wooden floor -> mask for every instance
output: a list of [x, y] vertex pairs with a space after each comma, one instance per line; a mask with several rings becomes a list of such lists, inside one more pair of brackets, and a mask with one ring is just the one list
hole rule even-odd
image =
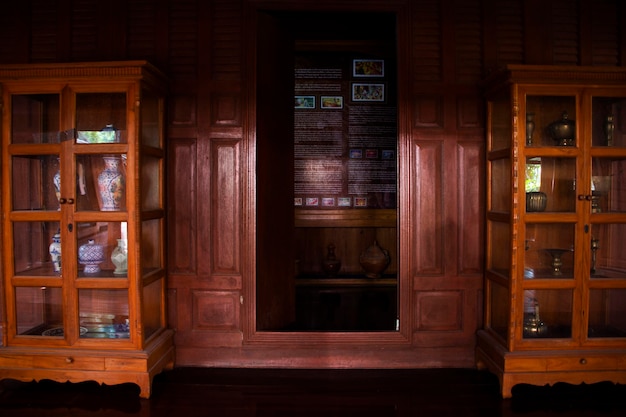
[[135, 385], [101, 386], [90, 382], [74, 384], [46, 381], [27, 383], [7, 380], [0, 382], [0, 417], [113, 416], [164, 416], [187, 417], [205, 416], [226, 417], [320, 417], [351, 416], [358, 417], [417, 416], [484, 417], [507, 416], [532, 417], [552, 416], [571, 417], [575, 416], [622, 417], [626, 415], [626, 386], [607, 383], [577, 386], [558, 384], [552, 387], [535, 387], [520, 385], [513, 389], [513, 399], [500, 400], [497, 382], [493, 375], [482, 371], [459, 369], [399, 370], [271, 370], [178, 368], [155, 377], [152, 397], [148, 400], [138, 399], [138, 389]]

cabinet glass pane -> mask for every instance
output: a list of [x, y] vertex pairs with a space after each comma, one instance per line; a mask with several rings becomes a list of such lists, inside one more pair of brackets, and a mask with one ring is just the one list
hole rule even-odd
[[58, 94], [26, 94], [24, 95], [13, 95], [11, 98], [11, 143], [20, 144], [32, 144], [59, 143], [61, 138], [60, 130], [60, 102]]
[[84, 211], [126, 211], [126, 154], [105, 154], [103, 155], [77, 155], [76, 160], [77, 181], [76, 202], [76, 211]]
[[540, 278], [573, 278], [574, 274], [574, 224], [564, 223], [528, 223], [526, 227], [525, 256], [525, 279]]
[[511, 146], [512, 136], [512, 117], [510, 103], [510, 98], [507, 91], [507, 93], [489, 102], [489, 106], [491, 111], [491, 132], [490, 130], [491, 136], [488, 151], [500, 150], [512, 147]]
[[21, 155], [11, 157], [11, 166], [12, 210], [59, 210], [60, 175], [59, 171], [60, 167], [58, 155]]
[[142, 221], [142, 244], [141, 251], [142, 273], [144, 275], [163, 267], [161, 240], [163, 228], [163, 223], [162, 219], [153, 219], [153, 220]]
[[128, 291], [115, 289], [81, 289], [78, 291], [79, 301], [79, 312], [80, 326], [86, 329], [87, 333], [81, 334], [81, 338], [101, 338], [110, 339], [129, 338], [129, 314]]
[[524, 127], [525, 141], [527, 146], [577, 146], [576, 129], [575, 121], [576, 115], [576, 98], [573, 96], [544, 96], [528, 95], [526, 102], [526, 113]]
[[158, 148], [162, 148], [161, 133], [161, 127], [160, 110], [161, 101], [159, 97], [147, 90], [142, 90], [141, 111], [141, 139], [142, 145]]
[[143, 287], [142, 309], [143, 327], [145, 337], [148, 338], [158, 330], [163, 327], [163, 307], [164, 279], [159, 279]]
[[590, 294], [588, 338], [592, 338], [613, 337], [626, 338], [626, 289], [591, 289], [589, 293]]
[[14, 274], [17, 276], [54, 276], [60, 274], [62, 266], [60, 243], [60, 226], [58, 222], [13, 222], [13, 234]]
[[592, 146], [605, 146], [626, 147], [626, 111], [626, 98], [618, 97], [592, 97]]
[[525, 177], [526, 207], [526, 212], [571, 212], [575, 211], [576, 201], [576, 160], [572, 158], [530, 157], [526, 159]]
[[523, 338], [570, 338], [572, 326], [572, 314], [573, 294], [573, 290], [559, 290], [529, 289], [524, 292], [524, 319]]
[[22, 335], [63, 336], [63, 304], [62, 289], [59, 287], [16, 287], [15, 290], [17, 334]]
[[510, 224], [500, 222], [488, 221], [488, 225], [489, 231], [488, 235], [490, 252], [488, 258], [489, 262], [488, 269], [493, 272], [503, 277], [508, 278], [510, 274], [511, 245], [510, 244]]
[[127, 222], [83, 222], [76, 224], [77, 249], [78, 271], [78, 276], [82, 278], [96, 277], [125, 278], [127, 274], [127, 239], [126, 234]]
[[142, 173], [141, 206], [142, 210], [151, 210], [163, 208], [162, 203], [163, 198], [161, 188], [160, 190], [161, 183], [159, 180], [161, 177], [163, 159], [144, 155], [142, 158]]
[[591, 278], [613, 278], [626, 279], [626, 246], [623, 239], [626, 235], [626, 224], [619, 223], [608, 223], [606, 224], [593, 224], [591, 228]]
[[127, 143], [126, 98], [126, 93], [80, 93], [76, 95], [76, 139], [77, 143]]
[[626, 212], [626, 160], [614, 158], [592, 158], [592, 179], [591, 183], [592, 195], [592, 202], [591, 207], [592, 213], [611, 212]]
[[511, 165], [510, 160], [508, 158], [490, 161], [490, 166], [491, 170], [490, 174], [491, 178], [491, 192], [488, 210], [500, 212], [510, 212], [511, 198]]
[[488, 280], [487, 283], [489, 292], [489, 315], [490, 323], [487, 324], [491, 329], [504, 339], [507, 339], [507, 330], [509, 322], [509, 292], [507, 288], [493, 281]]

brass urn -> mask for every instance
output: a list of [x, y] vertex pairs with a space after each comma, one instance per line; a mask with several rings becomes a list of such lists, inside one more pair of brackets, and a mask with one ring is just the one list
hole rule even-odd
[[387, 268], [390, 262], [390, 257], [388, 251], [380, 247], [375, 240], [374, 243], [362, 252], [359, 259], [360, 264], [365, 271], [366, 277], [373, 278], [380, 278], [385, 269]]

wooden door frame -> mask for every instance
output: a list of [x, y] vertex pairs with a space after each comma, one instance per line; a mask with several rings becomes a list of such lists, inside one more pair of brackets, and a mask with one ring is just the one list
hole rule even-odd
[[410, 190], [412, 185], [409, 173], [411, 156], [410, 145], [411, 130], [410, 117], [410, 43], [410, 17], [408, 0], [393, 0], [369, 6], [365, 10], [361, 4], [358, 12], [386, 12], [395, 13], [397, 18], [397, 29], [398, 165], [398, 204], [397, 208], [398, 254], [398, 316], [400, 320], [398, 331], [379, 332], [281, 332], [256, 330], [256, 140], [256, 49], [257, 17], [259, 12], [286, 11], [346, 12], [357, 9], [350, 2], [341, 0], [330, 3], [319, 1], [282, 2], [278, 1], [248, 0], [245, 9], [246, 68], [244, 86], [245, 113], [243, 131], [243, 172], [242, 177], [243, 195], [242, 266], [243, 280], [242, 315], [243, 345], [287, 346], [291, 348], [334, 345], [339, 346], [370, 346], [377, 349], [381, 346], [408, 347], [412, 340], [413, 318], [412, 312], [413, 286], [411, 274], [410, 255], [414, 242], [411, 238], [414, 234], [412, 225], [406, 220], [411, 218]]

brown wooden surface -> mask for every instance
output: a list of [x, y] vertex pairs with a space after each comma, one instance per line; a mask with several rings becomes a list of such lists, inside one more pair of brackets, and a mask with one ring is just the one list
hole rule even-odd
[[[95, 0], [84, 0], [79, 10], [69, 2], [51, 3], [39, 0], [29, 2], [3, 4], [0, 16], [0, 63], [49, 62], [135, 58], [149, 60], [165, 71], [171, 81], [168, 99], [168, 279], [169, 325], [176, 330], [177, 359], [186, 364], [234, 366], [314, 366], [327, 367], [380, 366], [472, 366], [476, 330], [480, 327], [483, 268], [484, 164], [484, 104], [478, 84], [486, 73], [505, 64], [624, 65], [626, 11], [618, 1], [525, 1], [473, 0], [458, 2], [447, 0], [366, 0], [357, 3], [345, 0], [288, 1], [284, 0], [190, 0], [146, 2], [139, 0], [103, 4]], [[398, 13], [399, 160], [398, 253], [400, 333], [378, 334], [255, 334], [254, 289], [256, 285], [252, 220], [255, 216], [254, 164], [249, 160], [254, 147], [256, 109], [250, 85], [253, 74], [256, 9], [389, 11]], [[317, 347], [301, 349], [294, 342]], [[345, 346], [367, 350], [355, 353]]]

